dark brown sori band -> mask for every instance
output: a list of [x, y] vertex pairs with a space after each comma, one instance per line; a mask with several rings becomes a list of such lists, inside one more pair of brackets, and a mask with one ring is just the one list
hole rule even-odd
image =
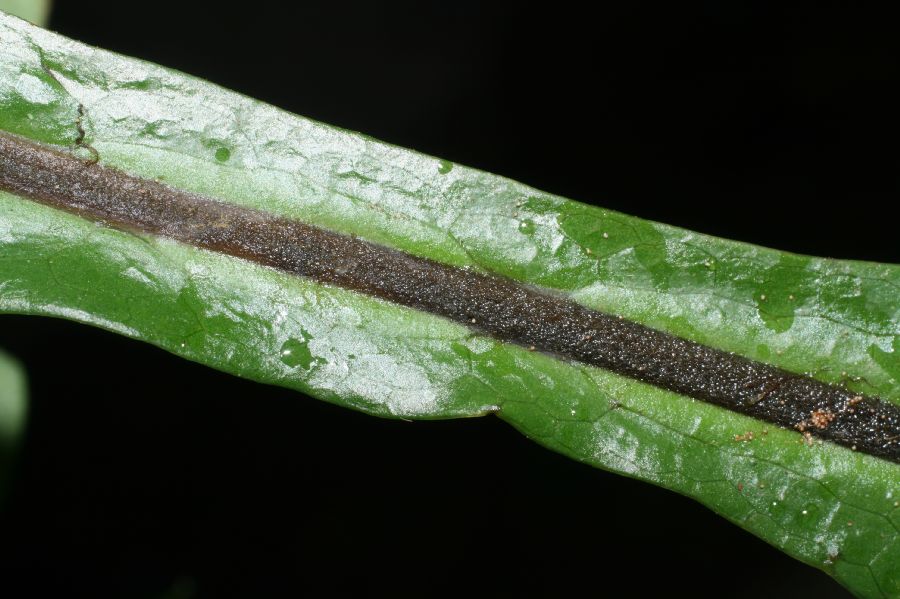
[[501, 277], [442, 264], [303, 223], [208, 198], [134, 176], [10, 134], [0, 133], [0, 189], [125, 230], [162, 236], [394, 302], [451, 319], [485, 335], [608, 370], [785, 427], [789, 427], [891, 461], [900, 462], [900, 410], [897, 406], [795, 373], [680, 338], [616, 316], [588, 309], [565, 297]]

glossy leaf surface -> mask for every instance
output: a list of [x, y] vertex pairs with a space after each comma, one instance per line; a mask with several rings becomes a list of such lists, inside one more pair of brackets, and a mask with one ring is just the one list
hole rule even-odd
[[[78, 44], [5, 16], [0, 21], [0, 129], [91, 155], [77, 140], [99, 152], [102, 163], [231, 202], [298, 219], [454, 265], [486, 270], [570, 294], [576, 301], [703, 343], [899, 402], [898, 266], [809, 258], [713, 238], [573, 202], [498, 177], [307, 120], [182, 74]], [[166, 240], [118, 231], [0, 192], [0, 311], [68, 317], [151, 342], [176, 354], [257, 381], [281, 385], [382, 417], [445, 418], [495, 413], [541, 443], [587, 463], [659, 484], [691, 496], [799, 559], [826, 570], [860, 596], [900, 594], [899, 466], [828, 444], [807, 444], [801, 435], [594, 368], [566, 362], [487, 338], [440, 318]]]

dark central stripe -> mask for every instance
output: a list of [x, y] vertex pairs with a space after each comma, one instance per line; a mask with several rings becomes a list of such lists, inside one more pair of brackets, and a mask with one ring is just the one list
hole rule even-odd
[[589, 364], [785, 427], [791, 427], [882, 458], [900, 462], [900, 409], [891, 404], [769, 365], [680, 338], [625, 319], [583, 307], [569, 299], [498, 276], [483, 274], [425, 259], [289, 219], [207, 198], [83, 160], [71, 154], [0, 132], [0, 188], [121, 229], [154, 234], [357, 291], [451, 319], [499, 339]]

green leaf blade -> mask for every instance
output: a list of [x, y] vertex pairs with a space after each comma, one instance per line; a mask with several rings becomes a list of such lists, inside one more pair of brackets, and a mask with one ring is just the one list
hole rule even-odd
[[[71, 318], [148, 341], [179, 355], [257, 381], [289, 387], [375, 415], [408, 418], [465, 417], [494, 412], [542, 444], [590, 464], [661, 485], [694, 498], [799, 559], [824, 569], [862, 596], [898, 595], [899, 466], [829, 444], [807, 444], [801, 435], [591, 367], [566, 362], [488, 338], [440, 318], [166, 240], [115, 230], [0, 192], [0, 311]], [[86, 47], [4, 17], [0, 18], [0, 129], [48, 143], [72, 146], [84, 129], [84, 141], [109, 165], [174, 186], [347, 233], [445, 263], [486, 270], [568, 293], [579, 302], [700, 342], [832, 382], [842, 382], [851, 373], [850, 387], [898, 403], [898, 266], [808, 258], [714, 238], [572, 202], [508, 180], [303, 119], [179, 73]]]
[[0, 0], [0, 10], [19, 17], [39, 26], [46, 26], [50, 13], [52, 4], [52, 0]]
[[7, 484], [15, 463], [25, 426], [27, 411], [27, 386], [25, 373], [21, 365], [0, 349], [0, 505], [5, 497]]

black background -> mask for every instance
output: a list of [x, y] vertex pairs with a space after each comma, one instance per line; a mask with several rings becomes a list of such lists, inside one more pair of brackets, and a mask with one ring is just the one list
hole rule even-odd
[[[787, 557], [690, 500], [642, 483], [589, 468], [536, 446], [496, 419], [412, 423], [377, 420], [276, 388], [256, 385], [185, 362], [152, 347], [68, 322], [3, 316], [0, 343], [29, 366], [33, 399], [31, 420], [14, 494], [2, 523], [3, 587], [19, 586], [21, 597], [51, 591], [63, 596], [184, 597], [333, 595], [349, 591], [376, 594], [575, 595], [688, 593], [702, 597], [843, 596], [844, 591], [827, 576]], [[895, 20], [840, 4], [766, 9], [748, 1], [655, 7], [640, 2], [601, 4], [592, 14], [554, 2], [532, 10], [523, 4], [327, 2], [247, 5], [248, 14], [222, 4], [153, 2], [63, 2], [57, 5], [49, 27], [75, 39], [171, 66], [309, 117], [510, 177], [568, 197], [708, 233], [804, 253], [899, 262], [896, 221], [887, 215], [898, 200], [898, 59]]]

